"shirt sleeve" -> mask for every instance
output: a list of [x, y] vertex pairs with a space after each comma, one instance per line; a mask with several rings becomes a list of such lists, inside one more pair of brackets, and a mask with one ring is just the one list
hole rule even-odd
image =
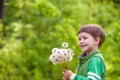
[[98, 57], [93, 57], [95, 58], [91, 59], [88, 65], [88, 70], [87, 77], [82, 76], [77, 74], [75, 75], [76, 74], [73, 75], [71, 80], [101, 80], [101, 77], [104, 72], [105, 69], [104, 64], [102, 60], [103, 59], [101, 59]]
[[88, 67], [88, 78], [92, 79], [93, 80], [101, 80], [101, 78], [105, 71], [105, 67], [103, 61], [103, 60], [98, 57], [94, 57], [94, 58], [90, 60]]

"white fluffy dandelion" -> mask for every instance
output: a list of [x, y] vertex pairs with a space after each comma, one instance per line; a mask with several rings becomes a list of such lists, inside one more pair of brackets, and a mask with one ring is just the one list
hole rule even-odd
[[62, 45], [63, 48], [67, 48], [69, 45], [67, 42], [63, 42]]
[[49, 58], [50, 61], [54, 64], [62, 64], [60, 65], [64, 68], [67, 68], [68, 66], [68, 64], [67, 63], [72, 60], [72, 58], [74, 54], [72, 49], [66, 48], [68, 47], [68, 43], [67, 42], [63, 42], [62, 45], [63, 48], [54, 48], [52, 49], [52, 53]]

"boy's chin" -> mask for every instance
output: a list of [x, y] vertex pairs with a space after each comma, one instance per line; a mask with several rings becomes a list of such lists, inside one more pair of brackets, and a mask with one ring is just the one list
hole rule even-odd
[[82, 50], [82, 52], [86, 53], [86, 50]]

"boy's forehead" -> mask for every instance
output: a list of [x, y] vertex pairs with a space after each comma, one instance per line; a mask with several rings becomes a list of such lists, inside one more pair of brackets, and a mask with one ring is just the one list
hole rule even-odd
[[79, 36], [93, 36], [89, 33], [86, 32], [82, 32], [77, 35]]
[[89, 34], [91, 33], [84, 32], [80, 32], [79, 35], [84, 34]]

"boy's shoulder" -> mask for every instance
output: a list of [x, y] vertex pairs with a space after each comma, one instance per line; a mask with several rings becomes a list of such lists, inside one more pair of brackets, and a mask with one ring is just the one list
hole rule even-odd
[[102, 53], [97, 53], [99, 54], [96, 54], [91, 57], [91, 61], [104, 61], [104, 57], [103, 57]]
[[100, 52], [99, 54], [97, 54], [91, 57], [90, 61], [89, 59], [89, 64], [93, 65], [94, 64], [104, 64], [105, 62], [104, 63], [104, 58]]
[[94, 58], [90, 58], [92, 59], [88, 62], [93, 63], [98, 63], [102, 61], [102, 59], [100, 57], [96, 56], [92, 57]]

